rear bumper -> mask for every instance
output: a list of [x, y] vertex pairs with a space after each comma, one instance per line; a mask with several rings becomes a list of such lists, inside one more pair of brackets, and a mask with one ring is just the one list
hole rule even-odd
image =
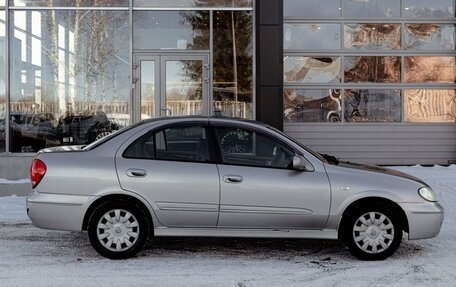
[[85, 212], [90, 202], [92, 202], [97, 198], [92, 196], [82, 196], [57, 194], [39, 193], [35, 191], [27, 197], [27, 213], [32, 222], [33, 225], [40, 228], [49, 229], [75, 231], [81, 231]]
[[424, 239], [436, 237], [439, 233], [443, 222], [444, 216], [444, 211], [442, 206], [437, 203], [426, 202], [424, 203], [404, 203], [400, 204], [407, 216], [408, 220], [409, 227], [409, 231], [408, 235], [410, 240], [419, 239]]

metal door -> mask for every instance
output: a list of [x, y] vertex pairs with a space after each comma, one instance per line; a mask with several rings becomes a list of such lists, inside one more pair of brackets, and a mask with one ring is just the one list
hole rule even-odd
[[209, 93], [209, 56], [205, 54], [135, 54], [134, 76], [134, 117], [135, 121], [151, 118], [166, 116], [209, 115], [210, 102]]

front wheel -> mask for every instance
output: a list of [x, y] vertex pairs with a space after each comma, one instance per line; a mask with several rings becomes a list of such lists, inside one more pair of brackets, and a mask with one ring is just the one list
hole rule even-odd
[[102, 256], [112, 259], [123, 259], [132, 257], [140, 251], [146, 243], [149, 232], [149, 226], [147, 218], [139, 206], [122, 201], [118, 202], [110, 202], [103, 203], [103, 204], [96, 208], [89, 220], [88, 233], [90, 242], [95, 250]]
[[383, 260], [395, 253], [401, 242], [403, 233], [402, 229], [396, 216], [388, 208], [363, 208], [358, 210], [350, 215], [345, 222], [343, 227], [343, 239], [351, 253], [358, 258], [364, 260]]

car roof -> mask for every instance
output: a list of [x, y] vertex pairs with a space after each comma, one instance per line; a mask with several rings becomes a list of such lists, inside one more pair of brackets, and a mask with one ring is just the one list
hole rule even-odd
[[240, 118], [231, 117], [217, 116], [173, 116], [169, 117], [165, 117], [149, 119], [144, 120], [140, 123], [156, 123], [162, 121], [171, 121], [176, 120], [176, 122], [192, 120], [202, 121], [206, 120], [210, 122], [212, 120], [225, 122], [240, 123], [247, 123], [259, 125], [265, 127], [269, 127], [269, 125], [265, 124], [265, 123], [253, 120]]

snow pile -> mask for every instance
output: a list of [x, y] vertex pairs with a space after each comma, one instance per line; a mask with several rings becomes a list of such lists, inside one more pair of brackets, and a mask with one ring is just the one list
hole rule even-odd
[[0, 178], [0, 184], [27, 184], [31, 182], [32, 181], [28, 178], [18, 179], [12, 179], [14, 180], [8, 179]]

